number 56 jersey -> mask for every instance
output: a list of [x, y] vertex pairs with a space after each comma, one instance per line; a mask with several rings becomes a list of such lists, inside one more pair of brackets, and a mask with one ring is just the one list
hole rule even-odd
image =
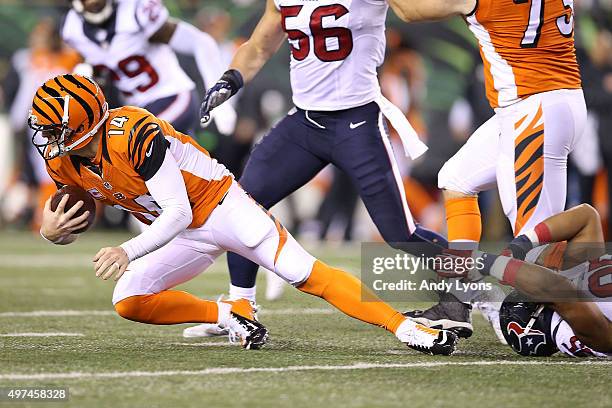
[[188, 228], [197, 228], [203, 225], [208, 217], [229, 189], [233, 181], [233, 177], [226, 167], [216, 161], [192, 138], [177, 131], [167, 122], [157, 118], [145, 109], [128, 106], [110, 110], [109, 117], [104, 125], [97, 156], [92, 161], [75, 155], [63, 156], [47, 161], [47, 172], [58, 185], [72, 185], [81, 187], [97, 200], [105, 204], [130, 212], [143, 223], [150, 224], [163, 212], [149, 192], [145, 183], [158, 172], [168, 151], [175, 159], [183, 177], [192, 211], [193, 219]]
[[281, 24], [288, 37], [291, 50], [290, 65], [290, 75], [294, 105], [305, 110], [334, 111], [357, 107], [374, 101], [380, 93], [376, 69], [383, 62], [385, 51], [385, 23], [388, 6], [386, 0], [273, 0], [281, 15]]
[[195, 85], [179, 65], [176, 55], [169, 45], [149, 42], [150, 37], [157, 32], [168, 19], [169, 13], [160, 0], [116, 0], [115, 11], [105, 24], [99, 26], [88, 23], [73, 8], [67, 13], [61, 32], [63, 40], [82, 55], [86, 63], [91, 64], [98, 73], [110, 75], [113, 83], [122, 94], [127, 105], [144, 106], [156, 100], [193, 89]]

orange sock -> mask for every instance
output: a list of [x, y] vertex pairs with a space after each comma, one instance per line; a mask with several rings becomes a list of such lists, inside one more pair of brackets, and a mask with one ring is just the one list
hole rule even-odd
[[403, 315], [381, 300], [367, 288], [355, 277], [339, 269], [333, 268], [317, 260], [308, 279], [298, 287], [300, 291], [321, 297], [347, 315], [365, 322], [382, 327], [394, 333], [402, 322], [406, 319]]
[[218, 319], [218, 306], [216, 302], [204, 300], [196, 297], [186, 292], [180, 291], [166, 290], [156, 294], [132, 296], [122, 300], [115, 305], [115, 309], [119, 315], [126, 319], [144, 323], [164, 325], [168, 324], [191, 323], [216, 323]]
[[448, 241], [468, 241], [479, 242], [482, 234], [481, 217], [479, 209], [477, 196], [471, 196], [469, 197], [454, 198], [445, 200], [446, 217], [448, 232]]

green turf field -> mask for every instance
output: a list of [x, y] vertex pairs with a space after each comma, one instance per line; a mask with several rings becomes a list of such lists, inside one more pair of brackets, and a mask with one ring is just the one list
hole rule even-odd
[[[125, 235], [90, 233], [71, 246], [56, 247], [26, 233], [1, 232], [0, 240], [0, 387], [37, 386], [62, 386], [70, 388], [70, 401], [61, 403], [24, 403], [0, 402], [0, 406], [136, 407], [250, 407], [283, 406], [376, 407], [381, 406], [414, 407], [511, 406], [612, 407], [612, 364], [600, 361], [571, 359], [561, 356], [537, 359], [521, 358], [497, 342], [492, 331], [480, 316], [475, 316], [476, 333], [470, 340], [461, 342], [453, 357], [429, 357], [403, 347], [393, 336], [378, 328], [365, 325], [331, 310], [324, 301], [290, 289], [283, 300], [268, 304], [260, 297], [263, 308], [260, 318], [270, 329], [271, 339], [264, 350], [248, 351], [220, 340], [188, 340], [181, 337], [183, 326], [151, 326], [126, 321], [113, 314], [110, 301], [113, 284], [95, 278], [90, 259], [100, 247], [120, 244]], [[223, 258], [209, 270], [182, 288], [202, 296], [212, 298], [225, 291], [228, 279]], [[359, 247], [319, 249], [313, 252], [329, 263], [355, 272], [359, 271]], [[33, 337], [23, 333], [63, 333], [71, 336]], [[262, 275], [259, 289], [265, 288]]]

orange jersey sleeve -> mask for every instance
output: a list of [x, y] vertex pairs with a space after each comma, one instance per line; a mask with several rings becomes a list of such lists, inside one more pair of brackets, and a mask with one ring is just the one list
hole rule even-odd
[[493, 108], [507, 106], [533, 94], [560, 89], [575, 89], [581, 87], [580, 73], [575, 54], [573, 22], [574, 17], [573, 0], [479, 0], [475, 10], [466, 17], [470, 29], [478, 40], [484, 66], [487, 97]]

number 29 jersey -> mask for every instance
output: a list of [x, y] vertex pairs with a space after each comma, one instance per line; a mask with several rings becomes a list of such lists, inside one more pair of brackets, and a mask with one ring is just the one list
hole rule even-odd
[[309, 110], [332, 111], [357, 107], [373, 101], [380, 95], [380, 89], [377, 76], [377, 67], [384, 61], [385, 47], [385, 23], [388, 6], [386, 0], [274, 0], [276, 7], [280, 11], [282, 27], [287, 34], [291, 50], [290, 65], [290, 75], [294, 104], [301, 109]]
[[105, 24], [100, 26], [89, 24], [73, 8], [67, 13], [61, 32], [63, 40], [82, 55], [85, 61], [93, 66], [96, 71], [110, 75], [116, 88], [122, 93], [126, 105], [145, 106], [159, 99], [194, 89], [195, 85], [179, 65], [176, 55], [168, 44], [150, 43], [149, 38], [158, 31], [168, 18], [169, 12], [160, 0], [116, 0], [114, 13]]

